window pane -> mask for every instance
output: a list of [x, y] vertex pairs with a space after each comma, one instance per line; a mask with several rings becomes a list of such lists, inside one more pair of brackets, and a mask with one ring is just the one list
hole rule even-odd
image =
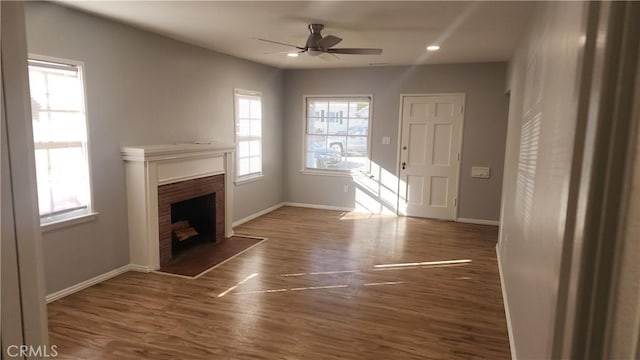
[[241, 119], [238, 122], [237, 134], [241, 136], [249, 136], [250, 134], [250, 120]]
[[326, 136], [314, 135], [307, 135], [307, 167], [310, 168], [326, 169], [336, 167], [342, 160], [340, 152], [328, 146], [327, 140], [328, 140]]
[[47, 214], [52, 212], [53, 210], [51, 195], [51, 190], [49, 185], [48, 168], [49, 170], [48, 150], [35, 150], [35, 161], [37, 177], [37, 185], [39, 209], [40, 214]]
[[49, 106], [51, 110], [65, 110], [78, 111], [82, 108], [81, 88], [79, 82], [79, 78], [75, 76], [70, 76], [51, 74], [47, 74], [47, 85], [50, 91], [48, 93]]
[[255, 99], [250, 101], [250, 115], [252, 119], [261, 119], [261, 102], [258, 100], [256, 100]]
[[346, 135], [347, 127], [348, 123], [347, 119], [348, 111], [348, 102], [329, 102], [329, 117], [327, 118], [328, 126], [328, 134], [333, 135]]
[[345, 154], [345, 152], [347, 149], [347, 137], [345, 136], [328, 136], [327, 141], [328, 147], [337, 153], [341, 155]]
[[349, 119], [349, 123], [348, 132], [349, 135], [364, 135], [364, 136], [368, 135], [368, 123], [369, 123], [367, 118], [363, 119]]
[[341, 129], [342, 131], [346, 130], [346, 121], [348, 114], [348, 102], [344, 101], [330, 101], [329, 104], [329, 114], [327, 120], [329, 124], [329, 134], [337, 134]]
[[45, 77], [45, 73], [40, 71], [34, 70], [33, 67], [29, 67], [30, 72], [29, 73], [30, 92], [33, 110], [31, 112], [36, 113], [43, 109], [48, 109], [47, 92]]
[[36, 151], [36, 158], [37, 178], [39, 195], [42, 194], [41, 198], [39, 197], [40, 210], [40, 214], [43, 215], [60, 212], [66, 210], [82, 208], [88, 205], [89, 188], [88, 187], [88, 175], [84, 151], [81, 147], [71, 147], [69, 148], [60, 148]]
[[326, 134], [327, 132], [327, 123], [324, 118], [312, 117], [308, 118], [307, 133], [310, 134]]
[[239, 111], [238, 117], [241, 118], [249, 118], [250, 116], [250, 109], [249, 100], [245, 98], [239, 96], [238, 101], [238, 113]]
[[238, 142], [238, 156], [241, 158], [247, 157], [251, 155], [249, 149], [249, 141], [242, 141]]
[[314, 117], [319, 118], [325, 121], [324, 119], [327, 115], [328, 111], [328, 101], [322, 101], [308, 100], [307, 115], [309, 117]]
[[347, 141], [346, 154], [349, 156], [353, 156], [366, 157], [367, 153], [368, 139], [366, 136], [348, 136]]
[[60, 113], [50, 113], [50, 141], [66, 142], [71, 141], [79, 141], [83, 142], [86, 141], [86, 129], [85, 125], [86, 123], [84, 117], [81, 113], [67, 113], [64, 112]]
[[249, 158], [240, 158], [238, 162], [238, 176], [240, 176], [245, 175], [250, 173], [249, 162]]
[[349, 105], [349, 118], [368, 118], [369, 116], [369, 103], [365, 101], [360, 101], [356, 102], [350, 102]]
[[250, 160], [250, 169], [251, 173], [257, 173], [261, 172], [261, 158], [259, 157], [251, 157]]
[[49, 112], [32, 112], [33, 123], [32, 121], [34, 141], [37, 142], [50, 142], [50, 129]]
[[261, 122], [258, 118], [258, 120], [251, 120], [250, 123], [250, 135], [253, 136], [261, 136]]
[[261, 141], [257, 140], [253, 140], [255, 141], [250, 141], [249, 144], [250, 149], [249, 152], [251, 156], [260, 156], [261, 154]]

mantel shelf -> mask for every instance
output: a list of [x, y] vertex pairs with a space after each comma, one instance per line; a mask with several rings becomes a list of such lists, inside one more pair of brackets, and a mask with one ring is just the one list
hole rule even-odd
[[128, 146], [122, 147], [121, 150], [124, 160], [131, 161], [156, 161], [174, 159], [198, 156], [204, 156], [228, 153], [232, 152], [236, 149], [233, 144], [217, 142], [203, 144], [193, 143], [181, 143], [156, 145]]

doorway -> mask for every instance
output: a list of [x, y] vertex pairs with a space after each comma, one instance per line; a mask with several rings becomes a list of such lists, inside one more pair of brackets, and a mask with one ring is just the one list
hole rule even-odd
[[457, 216], [459, 172], [462, 139], [464, 94], [422, 94], [418, 95], [401, 95], [399, 167], [399, 213], [410, 216], [449, 220], [455, 220]]

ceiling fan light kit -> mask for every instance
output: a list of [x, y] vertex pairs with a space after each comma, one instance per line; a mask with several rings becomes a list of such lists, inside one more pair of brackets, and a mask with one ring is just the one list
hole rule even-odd
[[258, 38], [258, 40], [285, 46], [293, 47], [299, 50], [297, 53], [291, 52], [286, 55], [290, 57], [297, 57], [299, 54], [306, 53], [311, 56], [319, 56], [325, 54], [330, 54], [337, 58], [336, 54], [363, 55], [378, 55], [382, 54], [382, 49], [376, 48], [332, 48], [343, 40], [337, 36], [329, 35], [323, 37], [321, 33], [324, 28], [324, 24], [309, 24], [308, 27], [310, 33], [304, 46], [298, 46], [271, 40]]

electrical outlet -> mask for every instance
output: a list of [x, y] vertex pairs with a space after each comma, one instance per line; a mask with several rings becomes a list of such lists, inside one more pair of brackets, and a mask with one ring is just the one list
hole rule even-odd
[[348, 185], [344, 185], [343, 191], [346, 193], [348, 193], [349, 189], [349, 186]]
[[389, 145], [390, 143], [390, 136], [383, 136], [382, 139], [382, 144], [385, 145]]

